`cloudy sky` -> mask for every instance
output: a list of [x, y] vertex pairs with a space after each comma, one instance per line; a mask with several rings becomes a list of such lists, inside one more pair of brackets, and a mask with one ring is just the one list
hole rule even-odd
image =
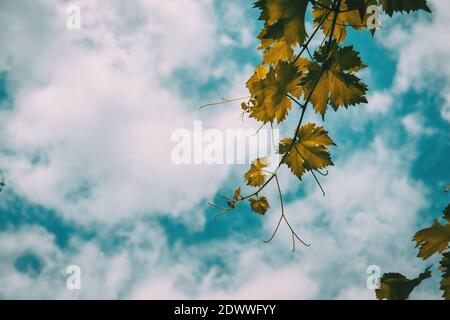
[[[192, 129], [194, 121], [202, 121], [206, 128], [258, 128], [258, 124], [249, 119], [241, 122], [238, 102], [200, 111], [198, 106], [212, 101], [246, 95], [245, 82], [260, 59], [255, 38], [261, 25], [256, 20], [258, 13], [249, 0], [134, 0], [81, 1], [43, 0], [1, 0], [0, 7], [0, 171], [8, 186], [0, 193], [0, 298], [207, 299], [325, 299], [374, 298], [374, 292], [366, 287], [368, 265], [378, 265], [382, 272], [399, 271], [412, 278], [428, 265], [417, 259], [411, 236], [439, 216], [450, 199], [442, 190], [450, 180], [450, 3], [446, 0], [430, 0], [433, 14], [422, 13], [382, 19], [383, 27], [373, 39], [369, 33], [351, 32], [348, 41], [354, 44], [369, 67], [361, 76], [369, 86], [369, 104], [327, 114], [326, 125], [338, 147], [332, 150], [335, 165], [321, 181], [327, 193], [325, 199], [309, 175], [301, 184], [285, 169], [280, 180], [286, 195], [286, 211], [294, 227], [312, 246], [291, 252], [290, 232], [283, 227], [274, 242], [265, 245], [262, 240], [270, 234], [281, 211], [274, 200], [266, 217], [256, 216], [245, 206], [215, 221], [217, 211], [206, 204], [242, 183], [242, 174], [248, 166], [230, 165], [173, 165], [171, 133], [178, 128]], [[77, 264], [82, 270], [82, 290], [66, 289], [66, 267]], [[74, 2], [81, 8], [82, 27], [79, 31], [66, 29], [67, 7]], [[440, 298], [436, 277], [419, 288], [412, 298]], [[314, 114], [307, 114], [310, 121], [322, 122]], [[272, 190], [267, 190], [268, 198], [277, 196]]]

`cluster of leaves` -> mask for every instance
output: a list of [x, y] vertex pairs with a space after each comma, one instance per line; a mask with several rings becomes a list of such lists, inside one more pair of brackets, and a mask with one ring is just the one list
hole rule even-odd
[[[277, 175], [279, 168], [285, 164], [300, 181], [305, 173], [311, 173], [325, 195], [316, 174], [327, 175], [319, 171], [333, 164], [328, 148], [335, 145], [324, 127], [311, 123], [303, 123], [304, 115], [309, 106], [324, 119], [330, 106], [334, 111], [367, 102], [366, 95], [368, 88], [355, 73], [367, 67], [362, 61], [358, 53], [352, 45], [343, 46], [349, 28], [360, 30], [368, 30], [374, 35], [375, 30], [369, 30], [367, 21], [372, 17], [371, 5], [380, 5], [386, 14], [390, 16], [397, 12], [408, 12], [420, 10], [430, 11], [425, 0], [259, 0], [253, 5], [261, 11], [259, 19], [265, 24], [258, 36], [260, 43], [259, 49], [262, 53], [262, 63], [256, 67], [254, 72], [246, 84], [250, 94], [248, 100], [242, 103], [243, 113], [265, 125], [281, 124], [286, 119], [293, 106], [300, 108], [301, 114], [292, 136], [282, 139], [278, 147], [281, 159], [274, 172], [267, 172], [268, 158], [256, 159], [244, 177], [247, 185], [258, 189], [246, 195], [241, 195], [241, 188], [237, 188], [232, 198], [222, 197], [227, 203], [226, 207], [214, 206], [226, 213], [248, 199], [253, 211], [263, 216], [270, 207], [269, 200], [260, 194], [270, 182], [276, 182], [279, 193], [282, 213], [278, 224], [269, 242], [276, 233], [281, 222], [285, 221], [292, 233], [293, 245], [295, 251], [295, 238], [305, 244], [292, 229], [284, 213], [282, 194]], [[308, 8], [311, 8], [314, 25], [314, 30], [308, 35], [305, 26], [305, 18]], [[319, 45], [312, 49], [312, 40], [322, 32], [323, 38]]]
[[[435, 254], [441, 254], [440, 267], [442, 274], [440, 284], [440, 288], [443, 293], [443, 299], [450, 300], [450, 249], [449, 245], [450, 241], [450, 203], [443, 213], [443, 218], [444, 223], [436, 219], [432, 226], [419, 231], [414, 235], [413, 240], [419, 249], [418, 257], [424, 260], [426, 260]], [[382, 276], [380, 283], [380, 288], [376, 290], [376, 296], [378, 299], [397, 300], [403, 300], [407, 299], [412, 291], [424, 280], [431, 277], [430, 267], [429, 267], [416, 278], [411, 280], [399, 273], [387, 273]]]

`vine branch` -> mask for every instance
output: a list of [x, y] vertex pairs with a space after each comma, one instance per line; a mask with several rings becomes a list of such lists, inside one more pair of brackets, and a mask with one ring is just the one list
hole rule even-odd
[[[287, 219], [284, 210], [284, 204], [280, 186], [277, 173], [279, 169], [292, 149], [295, 148], [296, 152], [300, 155], [305, 162], [306, 166], [313, 176], [325, 197], [325, 192], [314, 171], [301, 154], [296, 146], [297, 141], [299, 141], [299, 130], [303, 122], [306, 111], [308, 106], [326, 67], [326, 61], [322, 63], [320, 71], [315, 81], [313, 86], [303, 104], [289, 94], [285, 95], [296, 104], [301, 107], [302, 111], [297, 124], [292, 141], [275, 170], [261, 186], [254, 192], [245, 196], [241, 196], [237, 199], [231, 199], [223, 197], [227, 202], [230, 208], [225, 208], [210, 204], [212, 206], [223, 210], [216, 217], [216, 218], [233, 209], [244, 201], [253, 197], [258, 197], [260, 192], [270, 183], [275, 179], [280, 200], [281, 214], [276, 227], [271, 236], [263, 242], [268, 243], [272, 241], [276, 235], [283, 220], [290, 230], [293, 240], [293, 251], [295, 251], [295, 238], [308, 248], [310, 245], [301, 239]], [[324, 38], [323, 42], [328, 38], [325, 56], [329, 56], [334, 31], [337, 24], [337, 19], [342, 0], [334, 0], [332, 9], [325, 6], [314, 0], [309, 1], [315, 4], [324, 7], [328, 12], [305, 43], [293, 62], [294, 64], [306, 50], [310, 56], [308, 47], [320, 28], [327, 19], [331, 12], [334, 12], [331, 28], [328, 31]], [[320, 172], [316, 171], [322, 175], [327, 175]]]

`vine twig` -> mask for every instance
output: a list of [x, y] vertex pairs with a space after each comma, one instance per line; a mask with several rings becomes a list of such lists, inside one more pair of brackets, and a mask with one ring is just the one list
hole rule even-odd
[[282, 194], [278, 178], [278, 177], [275, 173], [275, 179], [277, 187], [280, 200], [281, 211], [281, 215], [276, 227], [269, 239], [265, 240], [264, 243], [268, 243], [272, 241], [277, 233], [281, 224], [282, 221], [284, 220], [289, 229], [290, 229], [293, 240], [293, 250], [291, 251], [295, 252], [295, 238], [299, 240], [302, 244], [308, 247], [311, 245], [302, 240], [294, 230], [289, 222], [286, 217], [284, 210], [284, 206]]
[[[275, 170], [263, 184], [254, 192], [246, 196], [239, 196], [239, 199], [227, 199], [229, 206], [233, 208], [244, 201], [253, 197], [259, 197], [259, 193], [273, 180], [275, 179], [280, 199], [281, 211], [281, 215], [276, 227], [269, 239], [263, 242], [268, 243], [273, 240], [278, 231], [282, 221], [285, 221], [291, 232], [293, 240], [293, 251], [295, 251], [295, 238], [308, 248], [310, 245], [302, 240], [294, 230], [286, 217], [284, 210], [284, 205], [280, 186], [277, 173], [279, 169], [292, 149], [295, 148], [297, 152], [305, 162], [308, 169], [312, 174], [325, 197], [325, 192], [314, 172], [301, 154], [296, 146], [296, 144], [299, 139], [299, 130], [303, 122], [307, 107], [311, 100], [313, 94], [325, 70], [327, 64], [325, 60], [322, 64], [320, 71], [315, 81], [313, 86], [303, 104], [287, 93], [287, 97], [302, 108], [302, 111], [291, 142], [287, 150], [278, 164]], [[340, 6], [343, 0], [334, 0], [332, 8], [325, 7], [328, 11], [326, 15], [303, 46], [301, 50], [292, 63], [295, 63], [306, 50], [309, 53], [308, 47], [312, 40], [331, 12], [334, 12], [331, 28], [327, 32], [324, 38], [324, 42], [328, 36], [328, 42], [325, 51], [326, 58], [330, 52], [333, 35], [337, 22]], [[220, 216], [232, 209], [228, 208], [223, 208], [213, 205], [213, 206], [226, 211], [221, 211]], [[329, 173], [323, 174], [319, 171], [316, 171], [323, 176]]]

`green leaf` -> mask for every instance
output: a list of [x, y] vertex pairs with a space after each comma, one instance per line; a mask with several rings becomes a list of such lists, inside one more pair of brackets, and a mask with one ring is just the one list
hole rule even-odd
[[445, 300], [450, 300], [450, 252], [447, 252], [442, 255], [442, 258], [440, 262], [440, 268], [439, 268], [442, 273], [442, 275], [440, 283], [440, 288], [443, 292], [443, 295], [442, 295]]
[[440, 220], [435, 220], [432, 226], [419, 231], [414, 235], [413, 239], [416, 243], [416, 247], [419, 247], [419, 252], [417, 256], [425, 260], [434, 254], [444, 252], [448, 247], [450, 240], [450, 204], [444, 211], [443, 219], [448, 222], [445, 224], [441, 224]]
[[[324, 116], [327, 110], [328, 103], [332, 106], [335, 111], [342, 106], [346, 107], [361, 103], [368, 103], [365, 95], [368, 87], [357, 77], [353, 73], [367, 67], [361, 60], [358, 53], [353, 48], [353, 46], [341, 47], [337, 45], [336, 41], [331, 42], [329, 55], [325, 54], [329, 43], [325, 43], [314, 55], [316, 62], [310, 62], [305, 66], [309, 71], [302, 79], [301, 83], [306, 97], [311, 96], [311, 101], [314, 107], [315, 111]], [[324, 70], [321, 74], [322, 66]]]
[[380, 0], [383, 9], [388, 15], [392, 17], [395, 12], [404, 12], [409, 13], [412, 11], [423, 10], [428, 12], [432, 12], [431, 11], [427, 4], [427, 0]]
[[251, 205], [252, 211], [253, 211], [261, 215], [265, 215], [266, 212], [270, 207], [266, 197], [262, 196], [257, 199], [250, 198], [249, 201]]
[[284, 156], [287, 152], [288, 153], [285, 157], [284, 162], [300, 180], [306, 171], [317, 169], [321, 169], [325, 167], [334, 165], [328, 150], [328, 146], [335, 144], [329, 136], [327, 131], [325, 131], [323, 127], [316, 127], [314, 123], [309, 123], [300, 127], [297, 135], [298, 137], [296, 141], [292, 147], [290, 147], [293, 141], [291, 138], [285, 138], [281, 140], [279, 147], [279, 153]]
[[409, 296], [412, 291], [424, 280], [431, 277], [430, 266], [425, 271], [420, 274], [417, 278], [411, 280], [407, 278], [403, 275], [399, 273], [386, 273], [382, 276], [379, 289], [376, 289], [376, 295], [377, 299], [382, 300], [406, 300]]

